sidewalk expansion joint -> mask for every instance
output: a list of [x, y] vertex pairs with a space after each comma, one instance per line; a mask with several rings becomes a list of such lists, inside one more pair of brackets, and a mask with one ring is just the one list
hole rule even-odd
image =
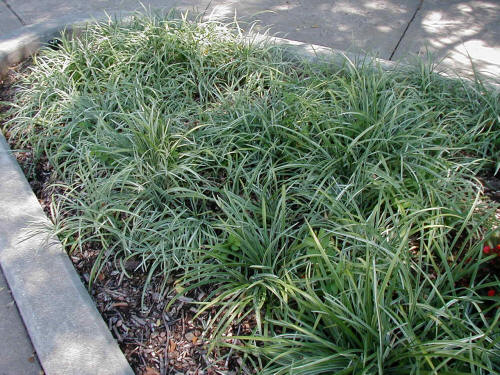
[[17, 13], [10, 5], [7, 1], [8, 0], [2, 0], [2, 1], [9, 10], [18, 20], [21, 24], [21, 25], [25, 26], [26, 24], [23, 20]]
[[423, 4], [424, 0], [420, 0], [419, 3], [404, 30], [396, 45], [391, 54], [388, 60], [391, 62], [399, 46], [406, 34], [410, 26], [414, 20], [417, 14], [421, 8]]

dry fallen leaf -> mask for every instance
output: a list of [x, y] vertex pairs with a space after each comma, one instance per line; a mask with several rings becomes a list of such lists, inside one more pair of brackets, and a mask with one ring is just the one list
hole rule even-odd
[[171, 339], [169, 343], [169, 347], [168, 352], [172, 352], [175, 351], [176, 347], [176, 343]]
[[128, 307], [128, 303], [126, 302], [116, 302], [118, 303], [113, 303], [111, 306], [111, 308], [122, 307]]
[[159, 371], [158, 371], [155, 369], [150, 367], [146, 367], [145, 371], [141, 374], [144, 375], [160, 375]]

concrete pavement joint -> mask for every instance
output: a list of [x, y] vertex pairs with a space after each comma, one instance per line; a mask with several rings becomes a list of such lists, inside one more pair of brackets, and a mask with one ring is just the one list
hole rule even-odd
[[2, 0], [2, 1], [13, 15], [18, 19], [21, 24], [21, 25], [25, 26], [26, 24], [20, 16], [14, 10], [7, 1], [8, 0]]
[[420, 10], [422, 7], [424, 0], [420, 0], [418, 5], [409, 21], [402, 34], [397, 43], [390, 56], [388, 60], [391, 61], [395, 54], [401, 42], [405, 36], [410, 26], [414, 20], [417, 14]]
[[202, 14], [201, 18], [204, 19], [207, 11], [211, 5], [213, 1], [214, 0], [210, 0], [203, 13]]

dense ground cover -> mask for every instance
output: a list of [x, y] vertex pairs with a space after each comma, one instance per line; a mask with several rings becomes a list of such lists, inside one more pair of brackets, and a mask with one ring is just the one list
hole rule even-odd
[[215, 311], [206, 327], [215, 344], [234, 346], [223, 338], [229, 325], [245, 320], [251, 332], [239, 336], [235, 350], [252, 354], [246, 363], [263, 374], [398, 373], [495, 373], [500, 371], [500, 307], [497, 252], [482, 248], [497, 245], [497, 204], [485, 197], [478, 176], [498, 174], [500, 145], [499, 97], [481, 84], [446, 79], [434, 73], [429, 65], [386, 72], [372, 65], [347, 61], [343, 67], [313, 64], [293, 58], [280, 47], [246, 40], [236, 27], [178, 19], [138, 17], [128, 23], [110, 22], [91, 26], [77, 39], [63, 39], [57, 50], [44, 50], [21, 80], [7, 126], [19, 148], [32, 147], [36, 157], [46, 156], [53, 167], [53, 181], [64, 194], [54, 198], [52, 210], [59, 238], [73, 252], [89, 244], [101, 248], [90, 278], [100, 274], [106, 261], [112, 258], [119, 270], [131, 260], [151, 276], [163, 274], [166, 287], [183, 296], [203, 295], [202, 301], [194, 302], [199, 312]]

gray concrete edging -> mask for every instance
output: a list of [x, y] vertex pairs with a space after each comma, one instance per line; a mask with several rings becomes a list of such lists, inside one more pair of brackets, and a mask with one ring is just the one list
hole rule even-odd
[[[44, 213], [2, 135], [0, 135], [0, 246], [0, 263], [43, 368], [48, 375], [57, 374], [93, 375], [98, 374], [134, 374], [101, 317], [58, 240], [51, 235], [51, 224]], [[0, 39], [0, 76], [5, 75], [9, 68], [35, 53], [49, 40], [60, 35], [61, 31], [73, 32], [96, 20], [95, 18], [69, 18], [24, 27]], [[349, 60], [352, 64], [374, 62], [384, 69], [394, 69], [402, 66], [391, 61], [344, 52], [321, 46], [274, 37], [252, 34], [249, 39], [257, 41], [267, 40], [288, 48], [293, 55], [340, 65]]]
[[9, 149], [4, 137], [0, 136], [0, 264], [26, 327], [42, 367], [47, 375], [57, 374], [92, 375], [123, 375], [134, 374], [123, 354], [108, 329], [59, 241], [52, 235], [51, 226], [23, 173]]

